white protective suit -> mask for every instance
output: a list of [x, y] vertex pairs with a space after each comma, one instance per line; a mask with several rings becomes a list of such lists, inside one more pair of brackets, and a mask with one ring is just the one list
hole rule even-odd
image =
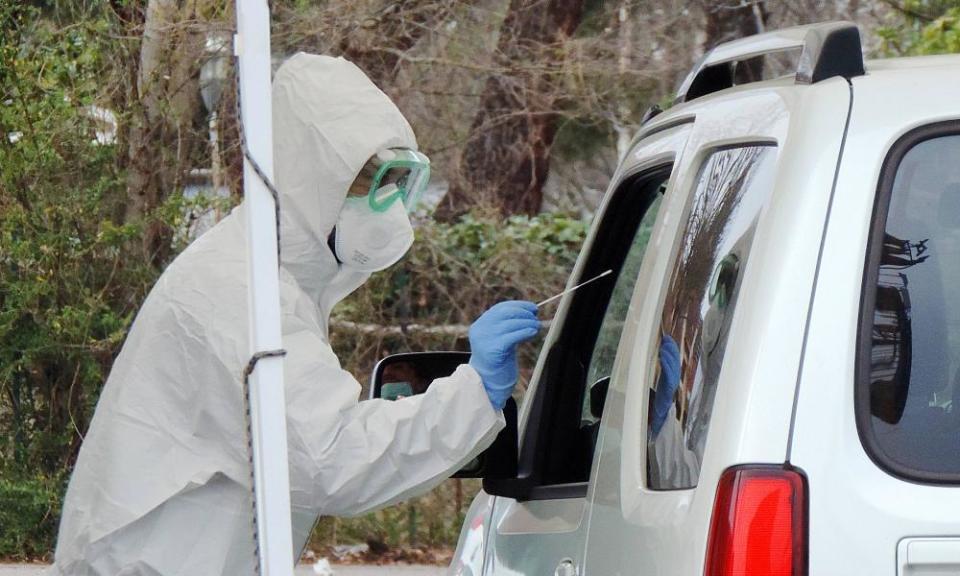
[[[184, 251], [165, 271], [144, 303], [109, 376], [75, 466], [64, 505], [52, 575], [240, 576], [254, 573], [251, 485], [241, 374], [249, 358], [244, 210], [243, 204]], [[492, 408], [477, 372], [465, 364], [450, 377], [435, 381], [425, 394], [393, 402], [378, 400], [357, 403], [361, 385], [341, 367], [327, 339], [330, 308], [366, 281], [367, 275], [339, 267], [327, 244], [348, 188], [368, 158], [384, 147], [417, 147], [412, 130], [397, 108], [358, 68], [343, 59], [299, 54], [278, 69], [273, 88], [276, 180], [282, 207], [280, 288], [285, 369], [294, 554], [299, 554], [318, 515], [355, 515], [416, 495], [435, 486], [489, 445], [503, 426], [503, 416]]]

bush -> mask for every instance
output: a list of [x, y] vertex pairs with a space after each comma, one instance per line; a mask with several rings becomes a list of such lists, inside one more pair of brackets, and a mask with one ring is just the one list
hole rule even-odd
[[878, 29], [877, 33], [881, 40], [881, 54], [885, 56], [911, 56], [956, 53], [960, 52], [960, 3], [956, 0], [906, 0], [902, 7], [904, 11], [902, 19], [896, 24]]
[[41, 559], [48, 559], [51, 551], [50, 545], [57, 532], [63, 482], [42, 477], [13, 479], [0, 476], [0, 558], [7, 558], [21, 561]]
[[96, 138], [98, 122], [92, 113], [103, 83], [103, 22], [94, 19], [60, 30], [37, 15], [41, 9], [29, 3], [0, 3], [0, 80], [4, 95], [0, 105], [0, 555], [20, 559], [42, 556], [50, 551], [57, 526], [62, 491], [110, 365], [145, 294], [158, 274], [139, 254], [141, 227], [122, 222], [126, 191], [116, 145]]

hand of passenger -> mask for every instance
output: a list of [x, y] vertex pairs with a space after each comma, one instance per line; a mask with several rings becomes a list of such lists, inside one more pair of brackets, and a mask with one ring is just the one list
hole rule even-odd
[[654, 400], [654, 408], [651, 420], [651, 427], [654, 435], [658, 434], [665, 422], [679, 384], [681, 371], [681, 355], [678, 345], [670, 335], [663, 334], [659, 350], [660, 372], [660, 378]]
[[537, 317], [537, 308], [534, 303], [526, 301], [505, 301], [492, 306], [472, 324], [469, 331], [469, 338], [472, 354], [469, 363], [479, 374], [491, 403], [496, 410], [501, 410], [512, 393], [518, 376], [516, 349], [518, 344], [531, 339], [539, 332], [540, 323]]

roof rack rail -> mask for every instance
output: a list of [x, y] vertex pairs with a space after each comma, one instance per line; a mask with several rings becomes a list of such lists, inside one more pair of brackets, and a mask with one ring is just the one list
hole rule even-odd
[[796, 49], [802, 49], [795, 75], [797, 83], [815, 83], [838, 75], [848, 79], [865, 74], [859, 29], [853, 22], [835, 21], [794, 27], [747, 37], [718, 45], [706, 53], [684, 80], [677, 92], [675, 103], [685, 102], [735, 85], [735, 68], [737, 63], [755, 57]]

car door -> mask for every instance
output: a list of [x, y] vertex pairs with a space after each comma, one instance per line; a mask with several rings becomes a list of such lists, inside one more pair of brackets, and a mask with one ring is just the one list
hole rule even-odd
[[490, 539], [485, 566], [486, 574], [573, 575], [581, 572], [589, 514], [587, 494], [594, 460], [593, 456], [610, 374], [636, 281], [649, 253], [649, 241], [671, 192], [671, 178], [691, 128], [690, 118], [643, 137], [620, 167], [570, 279], [572, 285], [611, 269], [612, 273], [565, 297], [559, 304], [521, 414], [522, 437], [519, 475], [508, 481], [485, 481], [484, 488], [496, 496], [491, 519]]
[[[806, 310], [794, 304], [807, 302], [816, 263], [819, 235], [782, 234], [787, 226], [807, 225], [807, 230], [822, 229], [849, 104], [848, 84], [839, 78], [797, 90], [791, 86], [734, 92], [691, 103], [683, 111], [697, 115], [685, 151], [674, 171], [673, 194], [667, 200], [659, 230], [637, 284], [612, 376], [589, 501], [590, 523], [582, 574], [593, 575], [703, 574], [706, 542], [718, 479], [725, 468], [738, 463], [784, 463], [795, 379], [799, 364], [802, 329]], [[666, 386], [660, 359], [671, 346], [682, 359], [672, 388]]]

